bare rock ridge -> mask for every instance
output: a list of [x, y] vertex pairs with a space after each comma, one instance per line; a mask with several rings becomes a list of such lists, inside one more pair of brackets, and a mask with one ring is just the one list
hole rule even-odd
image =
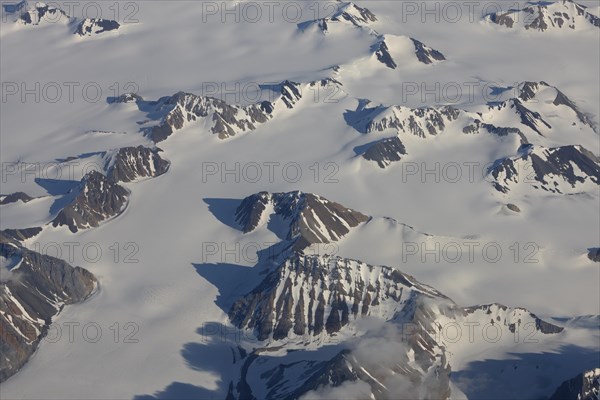
[[245, 198], [237, 209], [235, 215], [236, 221], [245, 233], [251, 232], [268, 218], [267, 211], [268, 207], [276, 215], [288, 221], [290, 226], [287, 236], [288, 240], [293, 241], [295, 249], [300, 250], [316, 243], [330, 243], [338, 240], [359, 224], [368, 220], [368, 216], [314, 194], [296, 191], [285, 193], [275, 193], [261, 192]]
[[12, 238], [0, 232], [0, 258], [2, 262], [0, 280], [0, 330], [2, 337], [0, 344], [0, 382], [15, 374], [27, 361], [46, 334], [53, 317], [59, 313], [64, 305], [83, 301], [95, 290], [97, 282], [94, 276], [83, 268], [73, 267], [59, 259], [27, 250]]
[[581, 146], [563, 146], [555, 148], [547, 148], [527, 144], [521, 146], [516, 157], [499, 160], [491, 169], [490, 174], [494, 181], [494, 186], [499, 192], [507, 193], [513, 187], [519, 184], [524, 184], [550, 192], [562, 194], [577, 191], [587, 184], [600, 184], [600, 158]]
[[577, 30], [596, 27], [600, 27], [600, 18], [592, 13], [588, 12], [586, 7], [572, 0], [561, 0], [553, 2], [535, 2], [528, 3], [523, 9], [513, 9], [506, 12], [493, 13], [485, 17], [487, 21], [502, 26], [509, 28], [518, 28], [543, 32], [549, 30], [559, 30], [564, 29]]
[[57, 215], [51, 223], [54, 227], [65, 225], [73, 232], [80, 230], [98, 226], [102, 222], [118, 215], [124, 210], [128, 202], [129, 192], [124, 188], [111, 180], [101, 173], [96, 171], [92, 171], [83, 178], [78, 186], [65, 196], [71, 196], [72, 199]]
[[19, 201], [26, 203], [32, 200], [33, 198], [25, 193], [23, 192], [16, 192], [5, 196], [1, 196], [0, 203], [0, 205], [10, 204], [11, 203], [15, 203]]

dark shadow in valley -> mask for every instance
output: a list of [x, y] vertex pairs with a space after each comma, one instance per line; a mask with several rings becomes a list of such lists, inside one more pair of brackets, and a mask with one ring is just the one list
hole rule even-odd
[[208, 206], [209, 211], [222, 223], [236, 230], [240, 230], [240, 226], [235, 220], [235, 213], [238, 207], [241, 203], [241, 199], [215, 198], [204, 198], [203, 200]]
[[566, 345], [561, 348], [560, 352], [520, 353], [508, 353], [507, 356], [511, 359], [496, 360], [490, 359], [472, 362], [464, 370], [451, 373], [452, 380], [469, 398], [478, 399], [494, 399], [503, 400], [509, 398], [537, 399], [544, 398], [551, 395], [561, 382], [574, 377], [584, 371], [600, 366], [600, 352], [586, 348], [573, 345]]
[[40, 186], [47, 191], [48, 195], [55, 196], [66, 194], [71, 190], [75, 188], [80, 183], [79, 181], [71, 180], [50, 179], [44, 178], [36, 178], [35, 183]]
[[217, 377], [211, 385], [210, 389], [192, 384], [180, 382], [173, 382], [164, 389], [151, 394], [134, 396], [133, 400], [190, 399], [200, 400], [230, 399], [229, 393], [232, 389], [232, 381], [237, 380], [239, 373], [236, 363], [246, 358], [246, 352], [238, 346], [242, 337], [239, 331], [217, 322], [208, 322], [195, 331], [202, 339], [198, 342], [189, 342], [184, 345], [181, 354], [189, 368], [196, 371], [208, 373], [212, 376]]

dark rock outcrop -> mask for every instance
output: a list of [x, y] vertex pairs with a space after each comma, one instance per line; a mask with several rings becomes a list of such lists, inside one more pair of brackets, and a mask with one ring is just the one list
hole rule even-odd
[[594, 248], [589, 248], [588, 251], [587, 255], [588, 257], [591, 261], [600, 263], [600, 247], [592, 247]]
[[2, 272], [0, 280], [0, 331], [2, 340], [0, 340], [0, 382], [15, 374], [27, 361], [46, 334], [53, 317], [59, 313], [63, 306], [85, 300], [96, 288], [97, 282], [94, 276], [83, 268], [73, 267], [59, 259], [28, 250], [16, 243], [10, 238], [0, 234], [0, 255]]
[[549, 398], [548, 400], [600, 400], [600, 368], [596, 368], [582, 373], [571, 379], [564, 381]]
[[431, 64], [437, 61], [441, 61], [446, 60], [445, 56], [440, 52], [425, 45], [421, 42], [411, 37], [411, 39], [414, 44], [415, 48], [415, 53], [418, 60], [422, 63], [427, 64]]
[[368, 148], [362, 156], [367, 160], [376, 162], [380, 168], [385, 168], [393, 162], [401, 161], [401, 156], [407, 154], [404, 146], [398, 137], [394, 137], [392, 138], [384, 139], [377, 142]]
[[140, 145], [136, 147], [123, 147], [114, 152], [108, 152], [105, 156], [106, 163], [105, 170], [109, 179], [115, 182], [130, 182], [140, 178], [153, 177], [159, 176], [167, 172], [170, 166], [170, 162], [161, 158], [159, 154], [161, 150], [157, 148], [153, 149], [146, 147]]
[[0, 205], [6, 205], [4, 204], [14, 203], [18, 201], [23, 201], [21, 202], [26, 203], [34, 198], [32, 198], [32, 197], [23, 192], [16, 192], [2, 197], [0, 201]]
[[124, 210], [127, 204], [129, 193], [126, 189], [109, 179], [101, 173], [96, 171], [92, 171], [85, 176], [81, 181], [79, 185], [66, 195], [73, 198], [57, 215], [52, 222], [53, 227], [65, 225], [74, 233], [81, 229], [86, 229], [92, 227], [97, 227], [102, 222], [118, 215]]
[[275, 214], [284, 219], [289, 226], [286, 238], [293, 243], [295, 249], [301, 250], [315, 243], [332, 243], [348, 233], [350, 228], [355, 227], [359, 224], [368, 220], [368, 216], [314, 194], [295, 191], [286, 193], [275, 193], [261, 192], [245, 198], [237, 209], [235, 215], [235, 219], [245, 233], [252, 231], [257, 227], [263, 217], [267, 206], [272, 206]]
[[119, 29], [120, 25], [117, 21], [105, 19], [90, 18], [86, 18], [79, 23], [74, 33], [82, 37], [95, 35]]

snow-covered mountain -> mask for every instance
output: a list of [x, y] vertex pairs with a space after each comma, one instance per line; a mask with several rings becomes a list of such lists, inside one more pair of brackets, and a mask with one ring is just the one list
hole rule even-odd
[[486, 17], [487, 21], [509, 28], [519, 28], [527, 30], [546, 31], [551, 31], [564, 29], [575, 30], [580, 30], [600, 28], [600, 18], [596, 15], [588, 11], [587, 7], [572, 0], [560, 0], [552, 2], [529, 2], [521, 9], [515, 9], [504, 12], [498, 12], [490, 14]]
[[[338, 399], [539, 399], [558, 398], [596, 398], [599, 344], [600, 177], [598, 4], [591, 0], [526, 3], [348, 1], [324, 2], [108, 2], [45, 4], [14, 0], [2, 5], [0, 44], [2, 76], [0, 206], [0, 397], [14, 399]], [[87, 326], [102, 334], [89, 341]]]

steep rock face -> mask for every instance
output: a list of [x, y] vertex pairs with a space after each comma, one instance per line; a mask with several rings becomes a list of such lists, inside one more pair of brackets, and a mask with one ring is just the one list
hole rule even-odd
[[59, 212], [52, 222], [53, 226], [58, 226], [67, 225], [72, 232], [76, 232], [81, 229], [86, 229], [92, 227], [97, 227], [101, 222], [118, 215], [124, 210], [127, 204], [129, 193], [126, 189], [112, 181], [100, 172], [92, 171], [83, 178], [77, 188], [73, 189], [67, 196], [71, 196], [72, 200]]
[[600, 184], [600, 159], [582, 146], [565, 146], [554, 148], [547, 148], [528, 145], [522, 145], [518, 152], [518, 157], [504, 159], [497, 161], [490, 171], [494, 186], [498, 191], [506, 193], [519, 184], [523, 184], [554, 193], [567, 193], [579, 191], [586, 186]]
[[372, 266], [357, 261], [327, 256], [309, 256], [295, 253], [278, 268], [269, 274], [257, 288], [235, 303], [229, 313], [232, 322], [237, 326], [254, 330], [259, 340], [264, 340], [270, 337], [276, 340], [285, 338], [292, 333], [296, 335], [319, 335], [324, 331], [331, 334], [339, 331], [351, 321], [364, 316], [375, 316], [389, 320], [410, 301], [414, 301], [413, 296], [417, 295], [438, 296], [443, 297], [440, 293], [415, 281], [414, 278], [387, 267]]
[[25, 193], [23, 192], [16, 192], [5, 196], [1, 196], [0, 203], [0, 205], [3, 205], [13, 203], [20, 201], [24, 203], [26, 203], [32, 200], [33, 198]]
[[508, 12], [494, 13], [487, 16], [486, 21], [510, 28], [518, 28], [529, 30], [541, 31], [566, 29], [577, 30], [596, 27], [600, 27], [600, 18], [597, 16], [588, 12], [586, 7], [571, 0], [562, 0], [554, 2], [545, 2], [531, 3], [520, 10], [509, 10]]
[[107, 177], [114, 182], [130, 182], [142, 178], [159, 176], [167, 172], [170, 166], [170, 162], [165, 160], [160, 157], [158, 148], [152, 149], [141, 145], [136, 147], [125, 147], [112, 152], [105, 153], [105, 169]]
[[24, 25], [38, 25], [46, 23], [53, 23], [60, 22], [67, 23], [71, 18], [62, 10], [56, 7], [41, 2], [37, 2], [34, 8], [32, 8], [20, 15], [18, 22]]
[[600, 400], [600, 368], [595, 368], [595, 369], [583, 372], [575, 377], [564, 382], [560, 385], [549, 399], [550, 400]]
[[267, 208], [272, 209], [274, 214], [285, 219], [290, 228], [287, 234], [287, 239], [294, 242], [294, 249], [301, 250], [315, 243], [330, 243], [338, 240], [348, 233], [350, 229], [367, 220], [368, 216], [314, 194], [297, 192], [275, 193], [261, 192], [245, 198], [236, 211], [235, 218], [242, 230], [246, 233], [255, 229], [269, 217], [266, 213]]
[[0, 256], [2, 272], [0, 276], [0, 330], [2, 337], [0, 344], [0, 382], [5, 380], [19, 370], [33, 353], [46, 333], [53, 317], [58, 314], [64, 305], [82, 301], [88, 297], [95, 289], [97, 282], [93, 275], [82, 268], [74, 267], [59, 259], [34, 252], [26, 249], [10, 238], [0, 234]]
[[82, 37], [87, 36], [91, 36], [119, 29], [120, 25], [119, 23], [113, 20], [92, 18], [86, 18], [79, 23], [74, 33]]
[[366, 150], [362, 155], [363, 158], [367, 160], [376, 162], [380, 168], [385, 168], [394, 162], [400, 161], [402, 156], [407, 154], [404, 146], [398, 137], [394, 137], [392, 138], [384, 139], [375, 143]]

